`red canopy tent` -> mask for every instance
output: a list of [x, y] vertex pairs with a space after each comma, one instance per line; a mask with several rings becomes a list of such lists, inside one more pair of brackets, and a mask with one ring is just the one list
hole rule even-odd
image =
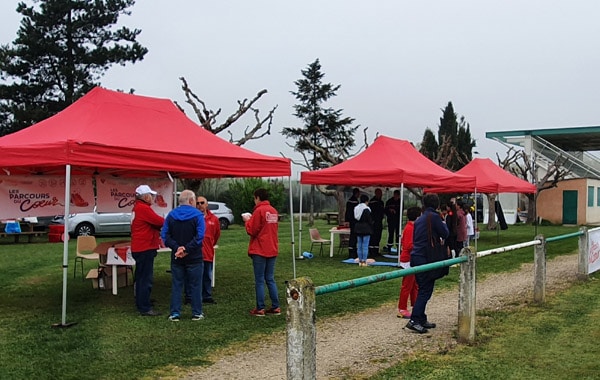
[[[453, 173], [439, 166], [416, 150], [410, 142], [385, 136], [380, 136], [367, 149], [351, 159], [326, 169], [301, 173], [301, 184], [321, 184], [355, 186], [359, 187], [364, 186], [407, 187], [423, 187], [447, 184], [455, 184], [468, 187], [473, 191], [475, 187], [475, 177]], [[402, 229], [402, 210], [399, 216], [400, 232]], [[403, 191], [401, 191], [401, 208], [403, 204]]]
[[0, 138], [0, 168], [12, 174], [51, 174], [64, 173], [67, 164], [72, 166], [72, 174], [107, 173], [123, 176], [149, 177], [164, 176], [167, 171], [174, 176], [183, 178], [238, 177], [265, 177], [288, 176], [292, 173], [290, 159], [262, 155], [232, 144], [205, 130], [191, 120], [169, 100], [122, 93], [97, 87], [61, 112], [28, 128]]
[[[70, 193], [70, 174], [111, 174], [116, 176], [145, 178], [170, 176], [183, 178], [248, 177], [291, 176], [291, 160], [284, 158], [267, 156], [253, 152], [230, 143], [205, 130], [185, 116], [170, 100], [121, 93], [97, 87], [61, 112], [28, 128], [0, 138], [0, 168], [8, 175], [34, 175], [65, 174], [65, 215], [69, 215]], [[57, 326], [67, 326], [66, 321], [66, 292], [68, 257], [68, 246], [65, 238], [63, 253], [63, 294], [62, 323]]]
[[[517, 177], [500, 167], [488, 158], [476, 158], [455, 173], [459, 174], [476, 177], [476, 189], [478, 193], [535, 193], [537, 190], [535, 185]], [[455, 183], [439, 184], [432, 186], [428, 186], [425, 190], [428, 192], [437, 192], [441, 193], [454, 192], [472, 192], [474, 187], [464, 186], [454, 182]]]
[[454, 185], [470, 188], [472, 192], [475, 187], [475, 177], [451, 172], [439, 166], [417, 151], [409, 141], [397, 139], [385, 136], [379, 136], [372, 145], [356, 156], [335, 166], [320, 170], [301, 173], [301, 184], [324, 184], [354, 186], [382, 186], [391, 187], [395, 186], [424, 187], [439, 185]]

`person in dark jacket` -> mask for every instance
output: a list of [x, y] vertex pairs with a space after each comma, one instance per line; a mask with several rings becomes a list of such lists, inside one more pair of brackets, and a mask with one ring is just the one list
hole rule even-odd
[[360, 202], [354, 209], [354, 218], [356, 222], [354, 227], [357, 238], [357, 253], [359, 261], [359, 266], [363, 267], [367, 267], [368, 250], [370, 237], [373, 232], [373, 223], [370, 209], [368, 205], [369, 199], [367, 195], [360, 195]]
[[396, 189], [393, 193], [393, 197], [387, 200], [385, 206], [385, 213], [387, 217], [388, 233], [388, 238], [386, 248], [384, 249], [390, 253], [395, 244], [400, 245], [399, 238], [400, 230], [399, 232], [400, 224], [400, 191]]
[[347, 222], [350, 228], [349, 244], [348, 248], [349, 254], [349, 258], [357, 258], [356, 248], [357, 246], [357, 237], [354, 231], [354, 227], [356, 220], [354, 217], [354, 209], [359, 203], [360, 190], [358, 188], [354, 188], [352, 192], [352, 196], [348, 200], [346, 204], [345, 214], [344, 221]]
[[457, 209], [455, 199], [451, 198], [450, 202], [447, 203], [446, 207], [446, 211], [445, 222], [447, 226], [449, 231], [449, 235], [445, 242], [447, 248], [449, 252], [455, 250], [457, 238], [457, 225], [458, 221], [457, 214]]
[[165, 246], [171, 249], [171, 265], [172, 285], [169, 321], [179, 321], [182, 301], [182, 291], [185, 284], [189, 284], [189, 292], [191, 296], [192, 320], [202, 320], [204, 316], [202, 309], [202, 287], [203, 263], [202, 244], [205, 232], [204, 214], [195, 207], [196, 197], [192, 190], [183, 190], [179, 197], [179, 206], [167, 215], [161, 233]]
[[[444, 240], [449, 236], [449, 231], [447, 226], [437, 211], [439, 204], [439, 199], [437, 194], [425, 194], [422, 200], [424, 209], [423, 214], [414, 221], [413, 244], [413, 248], [410, 255], [410, 266], [414, 267], [427, 264], [427, 252], [428, 248], [431, 244], [430, 235], [436, 238]], [[428, 321], [425, 311], [428, 302], [433, 292], [435, 281], [428, 272], [415, 273], [416, 280], [418, 287], [417, 299], [413, 307], [410, 319], [405, 327], [417, 333], [427, 333], [428, 329], [435, 328], [436, 324]]]
[[160, 234], [160, 230], [164, 222], [163, 217], [159, 216], [151, 207], [156, 196], [157, 192], [153, 190], [147, 185], [141, 185], [136, 188], [136, 200], [132, 211], [131, 232], [131, 249], [133, 258], [136, 260], [135, 273], [135, 282], [134, 291], [136, 307], [142, 316], [157, 316], [161, 314], [152, 308], [150, 297], [153, 285], [153, 272], [154, 262], [160, 243], [159, 238]]
[[369, 257], [376, 259], [380, 254], [380, 244], [382, 233], [383, 226], [382, 222], [385, 215], [385, 208], [384, 203], [382, 199], [382, 190], [378, 188], [375, 191], [375, 195], [370, 199], [369, 204], [373, 221], [373, 233], [370, 238], [369, 243]]

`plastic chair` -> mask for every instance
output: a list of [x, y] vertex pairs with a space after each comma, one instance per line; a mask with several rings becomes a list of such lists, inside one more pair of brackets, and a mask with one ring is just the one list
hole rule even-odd
[[323, 254], [323, 245], [325, 244], [329, 244], [332, 242], [328, 239], [326, 239], [322, 238], [317, 228], [311, 228], [309, 230], [311, 241], [311, 246], [310, 250], [312, 253], [313, 246], [316, 244], [320, 244], [320, 251], [321, 257]]
[[83, 260], [93, 260], [97, 263], [99, 263], [99, 254], [94, 252], [97, 245], [95, 236], [78, 236], [77, 241], [76, 256], [74, 264], [74, 279], [76, 275], [77, 262], [80, 262], [82, 278], [82, 281], [85, 280], [83, 264]]

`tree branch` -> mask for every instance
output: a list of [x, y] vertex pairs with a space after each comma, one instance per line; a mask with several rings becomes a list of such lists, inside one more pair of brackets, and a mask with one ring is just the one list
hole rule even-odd
[[[180, 76], [182, 84], [182, 89], [186, 97], [186, 101], [192, 108], [198, 120], [203, 128], [215, 135], [227, 130], [230, 142], [240, 146], [251, 140], [256, 140], [270, 134], [275, 110], [277, 109], [277, 105], [272, 108], [264, 118], [260, 118], [260, 110], [252, 106], [267, 92], [266, 88], [260, 91], [249, 101], [245, 99], [241, 101], [237, 100], [238, 109], [229, 116], [224, 123], [216, 127], [217, 122], [217, 118], [221, 113], [221, 107], [215, 112], [207, 107], [204, 101], [199, 98], [190, 88], [185, 78]], [[246, 126], [242, 137], [235, 139], [232, 133], [228, 129], [237, 121], [249, 111], [253, 111], [255, 122], [254, 126]], [[175, 103], [179, 109], [183, 111], [182, 107], [179, 104]]]

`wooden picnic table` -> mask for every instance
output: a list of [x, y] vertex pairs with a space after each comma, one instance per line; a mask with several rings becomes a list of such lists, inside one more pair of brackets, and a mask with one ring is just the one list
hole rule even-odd
[[327, 224], [330, 224], [330, 221], [333, 221], [337, 223], [339, 221], [338, 214], [337, 212], [326, 212], [325, 215], [327, 222]]
[[28, 240], [28, 244], [32, 242], [33, 237], [42, 236], [48, 233], [44, 231], [34, 231], [34, 227], [35, 223], [20, 223], [21, 232], [17, 233], [9, 233], [5, 232], [5, 223], [0, 224], [0, 225], [0, 237], [14, 236], [14, 242], [19, 244], [20, 240], [20, 236], [27, 236]]

